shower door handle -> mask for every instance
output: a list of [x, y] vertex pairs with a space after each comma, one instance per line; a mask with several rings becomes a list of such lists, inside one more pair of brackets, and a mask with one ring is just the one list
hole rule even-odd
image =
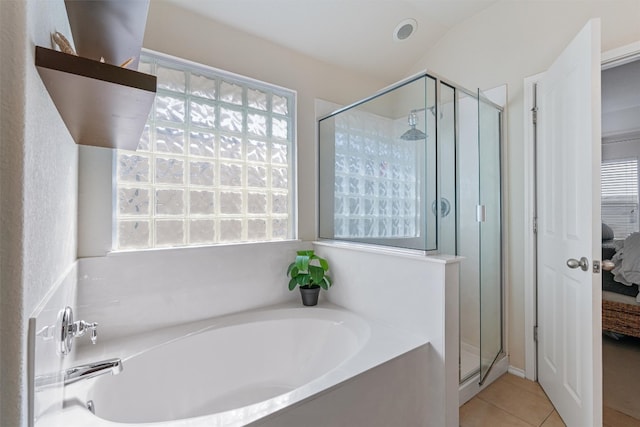
[[587, 258], [586, 257], [582, 257], [580, 258], [582, 259], [578, 260], [572, 258], [568, 259], [566, 263], [569, 268], [574, 269], [580, 267], [583, 271], [587, 271], [589, 267], [589, 262]]
[[476, 212], [476, 218], [477, 222], [485, 222], [486, 220], [486, 206], [484, 205], [477, 205]]

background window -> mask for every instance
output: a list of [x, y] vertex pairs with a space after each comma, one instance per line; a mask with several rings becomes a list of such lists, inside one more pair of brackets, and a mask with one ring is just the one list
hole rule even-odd
[[281, 240], [293, 238], [293, 154], [295, 130], [295, 94], [291, 91], [183, 61], [153, 54], [144, 54], [140, 60], [140, 71], [156, 75], [158, 79], [157, 95], [137, 150], [133, 152], [118, 150], [116, 157], [115, 204], [115, 250], [202, 245], [224, 243]]
[[638, 159], [622, 159], [620, 160], [609, 160], [603, 161], [601, 169], [602, 195], [602, 221], [613, 229], [615, 238], [625, 238], [631, 233], [639, 231], [638, 224]]

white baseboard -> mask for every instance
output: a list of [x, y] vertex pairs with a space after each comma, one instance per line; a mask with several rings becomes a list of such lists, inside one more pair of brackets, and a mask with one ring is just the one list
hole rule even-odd
[[508, 368], [508, 373], [509, 373], [524, 379], [525, 377], [525, 371], [519, 368], [514, 367], [510, 365]]
[[510, 367], [508, 357], [505, 355], [495, 363], [483, 385], [479, 385], [479, 375], [476, 375], [459, 386], [459, 405], [461, 406], [468, 401], [498, 378], [509, 371]]

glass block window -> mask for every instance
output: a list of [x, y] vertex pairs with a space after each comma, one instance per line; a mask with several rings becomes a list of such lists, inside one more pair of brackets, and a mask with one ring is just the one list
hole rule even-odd
[[334, 229], [335, 237], [392, 238], [417, 237], [419, 230], [417, 222], [420, 216], [418, 206], [420, 199], [417, 180], [417, 144], [397, 144], [397, 137], [406, 126], [406, 117], [399, 122], [363, 111], [346, 111], [335, 118], [335, 216]]
[[115, 250], [205, 245], [225, 243], [282, 240], [294, 238], [293, 195], [293, 151], [295, 143], [295, 92], [188, 62], [149, 53], [140, 58], [140, 71], [156, 75], [158, 79], [156, 99], [137, 150], [133, 152], [118, 149], [115, 170]]
[[601, 166], [602, 206], [601, 211], [602, 221], [613, 229], [615, 238], [621, 239], [625, 238], [631, 233], [639, 231], [638, 220], [638, 159], [607, 160], [603, 161]]

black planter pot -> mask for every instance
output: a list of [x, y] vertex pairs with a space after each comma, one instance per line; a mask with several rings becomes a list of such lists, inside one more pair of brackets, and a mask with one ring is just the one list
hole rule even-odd
[[303, 305], [308, 306], [313, 306], [317, 305], [319, 293], [320, 291], [320, 287], [316, 285], [312, 286], [300, 286], [300, 291]]

